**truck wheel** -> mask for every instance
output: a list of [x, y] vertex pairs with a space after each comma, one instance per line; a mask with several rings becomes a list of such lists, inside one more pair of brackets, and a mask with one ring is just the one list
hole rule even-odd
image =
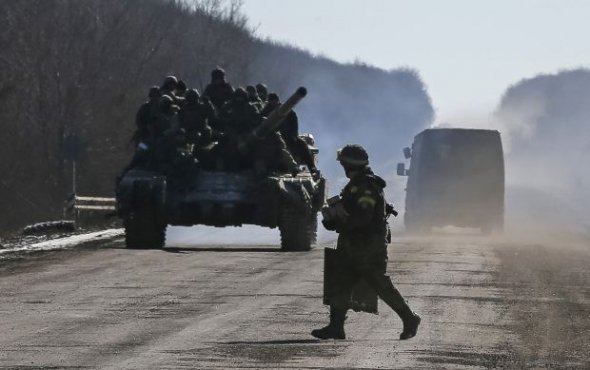
[[138, 213], [131, 215], [124, 220], [125, 236], [126, 247], [129, 249], [160, 249], [164, 247], [165, 242], [166, 228], [168, 226], [157, 221], [156, 216], [154, 212], [146, 212], [141, 214]]
[[281, 249], [284, 251], [308, 251], [312, 249], [312, 244], [316, 242], [317, 226], [317, 219], [316, 214], [306, 209], [302, 209], [287, 205], [282, 210], [279, 226], [281, 237]]

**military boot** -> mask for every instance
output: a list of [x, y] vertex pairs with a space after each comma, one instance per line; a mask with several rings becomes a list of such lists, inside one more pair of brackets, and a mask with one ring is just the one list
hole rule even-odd
[[346, 311], [332, 306], [330, 308], [330, 323], [325, 327], [318, 329], [312, 330], [311, 335], [317, 338], [322, 339], [345, 339], [344, 322], [346, 318]]
[[421, 321], [421, 317], [416, 313], [412, 312], [412, 316], [407, 318], [403, 320], [403, 331], [400, 335], [400, 340], [404, 340], [409, 339], [415, 336], [419, 325]]
[[404, 340], [409, 339], [415, 336], [421, 320], [420, 316], [413, 312], [403, 298], [401, 294], [393, 285], [389, 277], [383, 277], [380, 283], [382, 289], [380, 289], [379, 296], [388, 306], [392, 308], [401, 319], [403, 323], [403, 330], [400, 336], [400, 340]]

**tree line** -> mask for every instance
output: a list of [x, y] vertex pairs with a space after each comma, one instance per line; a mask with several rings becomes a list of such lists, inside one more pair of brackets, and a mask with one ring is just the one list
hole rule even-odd
[[[358, 134], [361, 120], [366, 130], [373, 122], [386, 120], [392, 124], [374, 127], [387, 132], [403, 129], [405, 136], [416, 127], [428, 125], [434, 115], [424, 86], [415, 72], [408, 70], [385, 71], [360, 64], [343, 65], [287, 45], [281, 45], [257, 38], [237, 0], [177, 0], [30, 0], [0, 1], [0, 21], [4, 28], [0, 36], [0, 211], [0, 230], [13, 229], [27, 223], [58, 218], [61, 214], [64, 199], [72, 189], [72, 157], [77, 159], [77, 188], [80, 193], [104, 196], [113, 196], [115, 176], [128, 161], [134, 150], [129, 142], [134, 130], [134, 114], [146, 96], [150, 85], [159, 85], [166, 75], [176, 75], [186, 81], [190, 87], [203, 88], [208, 81], [210, 71], [217, 66], [223, 67], [234, 85], [265, 83], [285, 97], [295, 86], [308, 84], [312, 93], [307, 106], [302, 105], [302, 116], [309, 120], [309, 126], [302, 120], [303, 128], [324, 133], [326, 138], [318, 137], [318, 141], [331, 149], [341, 141]], [[350, 103], [356, 103], [359, 113], [352, 114]], [[340, 122], [340, 133], [329, 137]]]

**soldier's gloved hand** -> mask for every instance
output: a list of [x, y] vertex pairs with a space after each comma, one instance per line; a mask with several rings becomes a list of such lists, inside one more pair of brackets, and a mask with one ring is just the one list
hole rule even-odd
[[333, 232], [336, 228], [336, 225], [335, 225], [332, 212], [331, 207], [327, 206], [324, 206], [321, 210], [322, 215], [323, 219], [322, 218], [322, 223], [327, 230], [332, 230]]
[[321, 210], [322, 216], [325, 221], [332, 221], [333, 219], [333, 215], [331, 211], [331, 207], [327, 206], [324, 206]]

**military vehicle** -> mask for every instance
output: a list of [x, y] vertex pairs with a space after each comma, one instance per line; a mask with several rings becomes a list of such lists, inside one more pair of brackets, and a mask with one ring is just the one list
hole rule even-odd
[[411, 148], [403, 148], [406, 159], [411, 159], [410, 168], [406, 169], [404, 163], [398, 163], [397, 172], [399, 176], [408, 176], [406, 194], [404, 223], [408, 232], [427, 232], [433, 227], [453, 226], [478, 228], [484, 233], [503, 230], [504, 220], [504, 161], [500, 133], [492, 130], [474, 129], [442, 128], [438, 129], [427, 129], [416, 135]]
[[[296, 174], [274, 174], [260, 175], [253, 170], [229, 171], [203, 170], [197, 166], [192, 170], [182, 174], [182, 178], [167, 176], [157, 172], [138, 168], [127, 171], [120, 180], [117, 188], [116, 203], [118, 216], [123, 219], [127, 248], [162, 248], [165, 243], [165, 232], [167, 225], [206, 225], [220, 227], [250, 224], [274, 228], [278, 227], [281, 235], [281, 248], [285, 251], [309, 251], [316, 239], [317, 213], [324, 204], [326, 181], [319, 173], [312, 174], [306, 167]], [[299, 88], [281, 107], [277, 109], [259, 126], [240, 141], [238, 150], [246, 152], [268, 133], [273, 132], [291, 110], [306, 94], [305, 88]], [[313, 139], [309, 134], [302, 137], [309, 145], [313, 145]], [[311, 148], [316, 155], [317, 149]]]

